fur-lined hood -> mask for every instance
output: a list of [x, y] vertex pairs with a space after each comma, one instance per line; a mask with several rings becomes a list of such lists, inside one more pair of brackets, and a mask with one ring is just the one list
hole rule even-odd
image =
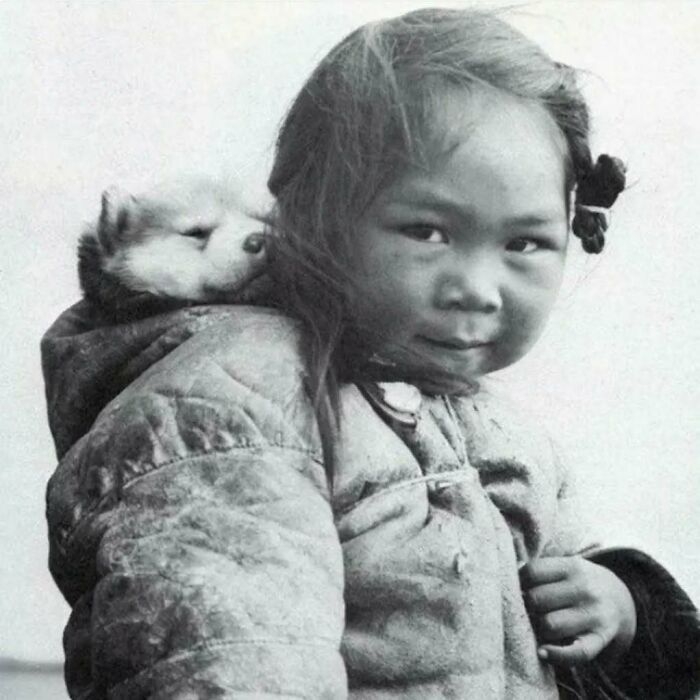
[[44, 376], [49, 423], [59, 459], [81, 437], [87, 432], [101, 410], [121, 391], [148, 369], [194, 334], [237, 313], [236, 308], [221, 305], [211, 306], [187, 306], [180, 301], [164, 299], [156, 315], [130, 313], [132, 319], [118, 324], [87, 301], [78, 302], [62, 314], [46, 332], [41, 343], [42, 368]]

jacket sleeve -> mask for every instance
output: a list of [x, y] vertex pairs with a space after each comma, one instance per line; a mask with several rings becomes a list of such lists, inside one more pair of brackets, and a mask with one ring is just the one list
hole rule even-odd
[[544, 554], [567, 551], [581, 555], [615, 573], [629, 589], [635, 604], [637, 619], [637, 630], [632, 647], [612, 670], [597, 662], [573, 671], [560, 668], [557, 672], [562, 697], [593, 700], [625, 700], [629, 698], [649, 700], [688, 700], [700, 693], [700, 625], [697, 611], [688, 597], [671, 575], [654, 559], [640, 551], [627, 548], [602, 549], [591, 540], [581, 540], [580, 511], [571, 474], [565, 471], [558, 449], [554, 447], [555, 458], [560, 475], [556, 536]]
[[689, 700], [697, 697], [700, 692], [700, 622], [696, 608], [669, 572], [651, 557], [635, 549], [621, 548], [602, 550], [588, 556], [590, 560], [611, 570], [625, 583], [634, 599], [637, 617], [637, 632], [631, 648], [614, 669], [608, 669], [597, 663], [573, 672], [562, 669], [557, 673], [562, 687], [576, 689], [576, 693], [571, 695], [563, 694], [564, 698], [642, 698], [646, 700]]
[[[586, 545], [584, 540], [577, 543], [574, 533], [583, 531], [576, 522], [580, 515], [571, 475], [567, 474], [561, 481], [558, 496], [557, 534], [551, 546], [556, 550], [576, 553], [608, 569], [618, 576], [627, 587], [635, 603], [637, 619], [637, 630], [632, 647], [612, 670], [597, 662], [573, 671], [561, 668], [557, 672], [562, 697], [593, 700], [624, 700], [628, 698], [650, 700], [690, 700], [700, 691], [700, 627], [697, 611], [688, 597], [671, 575], [656, 561], [642, 552], [627, 548], [602, 549], [591, 541]], [[556, 460], [563, 475], [563, 461], [558, 455]]]
[[347, 694], [344, 666], [339, 651], [343, 622], [342, 554], [329, 503], [323, 468], [317, 453], [300, 434], [301, 395], [277, 383], [276, 397], [250, 386], [205, 353], [179, 361], [176, 352], [167, 372], [154, 372], [121, 395], [102, 413], [90, 433], [66, 455], [49, 485], [47, 497], [51, 571], [74, 611], [64, 636], [67, 681], [72, 697], [125, 699], [246, 698], [285, 697], [342, 698]]

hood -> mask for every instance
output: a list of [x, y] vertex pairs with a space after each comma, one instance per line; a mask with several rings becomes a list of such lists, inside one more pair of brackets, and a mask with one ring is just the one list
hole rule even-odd
[[234, 314], [236, 307], [223, 305], [207, 306], [192, 306], [122, 323], [115, 323], [84, 299], [68, 309], [53, 323], [41, 341], [42, 370], [44, 378], [49, 423], [59, 460], [88, 431], [101, 410], [129, 384], [151, 366], [200, 330]]

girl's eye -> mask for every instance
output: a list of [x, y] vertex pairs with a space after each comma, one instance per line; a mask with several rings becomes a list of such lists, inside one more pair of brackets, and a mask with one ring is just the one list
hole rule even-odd
[[184, 236], [201, 240], [206, 240], [210, 236], [213, 231], [215, 227], [198, 226], [194, 226], [181, 232], [183, 236]]
[[415, 240], [428, 243], [444, 243], [448, 242], [447, 235], [440, 229], [434, 226], [418, 224], [416, 225], [405, 226], [400, 229], [401, 233]]
[[520, 237], [510, 241], [506, 246], [506, 250], [511, 252], [526, 253], [532, 253], [545, 247], [542, 242], [536, 239]]

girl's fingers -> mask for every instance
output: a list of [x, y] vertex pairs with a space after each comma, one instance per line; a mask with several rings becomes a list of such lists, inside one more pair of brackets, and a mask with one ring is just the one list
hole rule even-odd
[[535, 586], [523, 592], [523, 596], [527, 610], [531, 613], [542, 613], [576, 606], [581, 600], [581, 592], [578, 586], [567, 581], [558, 581], [558, 582]]
[[543, 557], [545, 558], [533, 559], [521, 567], [519, 571], [520, 581], [522, 590], [526, 590], [534, 586], [563, 580], [569, 577], [576, 557]]
[[538, 639], [542, 642], [560, 642], [571, 639], [588, 632], [596, 626], [589, 611], [584, 608], [569, 608], [561, 610], [557, 610], [538, 616], [533, 616], [533, 624], [536, 630]]
[[588, 663], [594, 659], [602, 652], [606, 645], [604, 638], [598, 632], [589, 632], [574, 640], [571, 644], [565, 646], [545, 645], [541, 646], [538, 650], [538, 654], [541, 659], [549, 662], [555, 665], [561, 665], [570, 666]]

